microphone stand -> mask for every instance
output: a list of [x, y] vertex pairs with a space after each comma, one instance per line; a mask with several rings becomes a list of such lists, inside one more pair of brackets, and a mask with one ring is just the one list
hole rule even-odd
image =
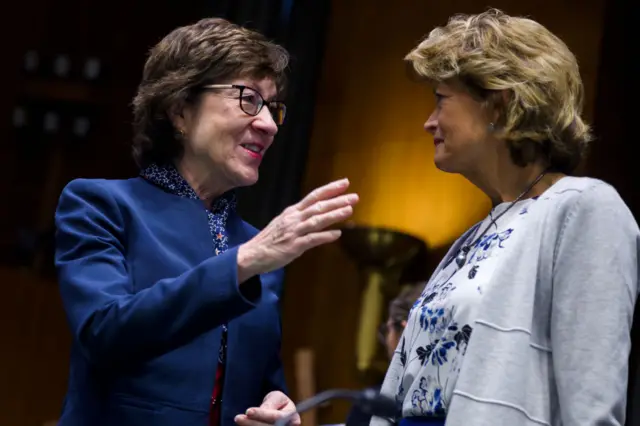
[[373, 389], [367, 389], [363, 391], [358, 391], [339, 389], [334, 389], [322, 392], [296, 405], [296, 411], [288, 414], [275, 422], [274, 426], [288, 426], [289, 423], [297, 414], [305, 412], [331, 400], [338, 399], [342, 399], [353, 400], [355, 405], [360, 407], [362, 411], [373, 416], [388, 417], [395, 417], [397, 413], [396, 405], [394, 400], [383, 396]]

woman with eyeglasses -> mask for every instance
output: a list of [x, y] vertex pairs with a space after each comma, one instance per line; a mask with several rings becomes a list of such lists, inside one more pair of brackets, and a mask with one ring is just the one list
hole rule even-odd
[[278, 306], [283, 277], [282, 268], [310, 248], [337, 240], [340, 232], [326, 228], [349, 217], [358, 195], [347, 193], [348, 180], [337, 181], [317, 189], [285, 211], [260, 232], [242, 220], [235, 211], [234, 188], [255, 184], [262, 161], [287, 113], [281, 99], [289, 53], [261, 35], [221, 19], [207, 19], [172, 31], [150, 51], [134, 103], [134, 157], [140, 168], [140, 176], [125, 180], [78, 179], [69, 183], [62, 192], [56, 214], [56, 263], [61, 293], [73, 338], [68, 389], [59, 425], [126, 426], [269, 424], [295, 409], [287, 395], [280, 356], [280, 315]]

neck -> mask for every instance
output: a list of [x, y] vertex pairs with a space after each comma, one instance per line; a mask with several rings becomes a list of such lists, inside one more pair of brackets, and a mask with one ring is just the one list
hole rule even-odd
[[205, 205], [210, 206], [214, 200], [230, 189], [219, 184], [225, 181], [215, 174], [213, 169], [210, 165], [206, 165], [195, 159], [188, 158], [186, 154], [182, 158], [174, 163], [176, 168], [180, 174], [188, 183]]
[[544, 173], [544, 176], [523, 196], [519, 199], [526, 199], [541, 195], [545, 191], [564, 175], [560, 173], [549, 172], [545, 174], [546, 165], [540, 162], [533, 163], [523, 167], [516, 165], [509, 158], [504, 161], [488, 162], [482, 162], [486, 166], [481, 170], [477, 170], [472, 173], [466, 173], [465, 177], [484, 192], [492, 200], [493, 206], [500, 203], [513, 201], [520, 197], [525, 190], [531, 186], [538, 177]]

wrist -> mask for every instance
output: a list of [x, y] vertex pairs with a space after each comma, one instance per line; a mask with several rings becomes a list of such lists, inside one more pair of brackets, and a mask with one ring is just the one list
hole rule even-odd
[[237, 254], [237, 268], [238, 284], [242, 284], [254, 276], [258, 274], [256, 256], [255, 252], [248, 243], [246, 243], [239, 246]]

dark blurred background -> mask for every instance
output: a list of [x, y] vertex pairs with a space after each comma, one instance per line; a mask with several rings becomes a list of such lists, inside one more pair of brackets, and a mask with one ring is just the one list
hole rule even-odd
[[[57, 418], [65, 391], [70, 338], [59, 300], [52, 260], [53, 215], [61, 188], [74, 177], [129, 178], [137, 173], [130, 153], [132, 100], [148, 49], [172, 29], [207, 16], [220, 16], [260, 31], [286, 46], [292, 55], [290, 88], [287, 95], [288, 118], [263, 164], [259, 184], [240, 192], [240, 211], [249, 222], [260, 227], [309, 190], [335, 178], [347, 176], [362, 199], [353, 220], [363, 227], [388, 229], [417, 238], [425, 244], [400, 279], [409, 282], [425, 279], [456, 236], [487, 212], [489, 201], [463, 179], [438, 172], [432, 164], [433, 144], [421, 128], [433, 105], [427, 89], [407, 80], [401, 58], [436, 25], [442, 24], [453, 13], [479, 13], [491, 5], [513, 15], [529, 15], [563, 38], [578, 57], [587, 95], [586, 115], [598, 138], [581, 172], [613, 183], [638, 218], [640, 197], [633, 192], [639, 181], [640, 169], [631, 150], [638, 138], [632, 133], [631, 103], [635, 103], [635, 58], [638, 48], [629, 39], [635, 16], [623, 0], [497, 0], [489, 4], [481, 0], [371, 2], [364, 0], [137, 0], [101, 2], [74, 0], [34, 0], [8, 3], [3, 7], [0, 119], [0, 283], [3, 287], [0, 300], [0, 425], [41, 426]], [[309, 252], [288, 267], [283, 305], [284, 337], [283, 355], [294, 401], [329, 388], [358, 388], [371, 383], [356, 371], [354, 345], [364, 285], [355, 262], [336, 244]], [[336, 423], [344, 421], [349, 405], [338, 403], [318, 410], [308, 423]]]

